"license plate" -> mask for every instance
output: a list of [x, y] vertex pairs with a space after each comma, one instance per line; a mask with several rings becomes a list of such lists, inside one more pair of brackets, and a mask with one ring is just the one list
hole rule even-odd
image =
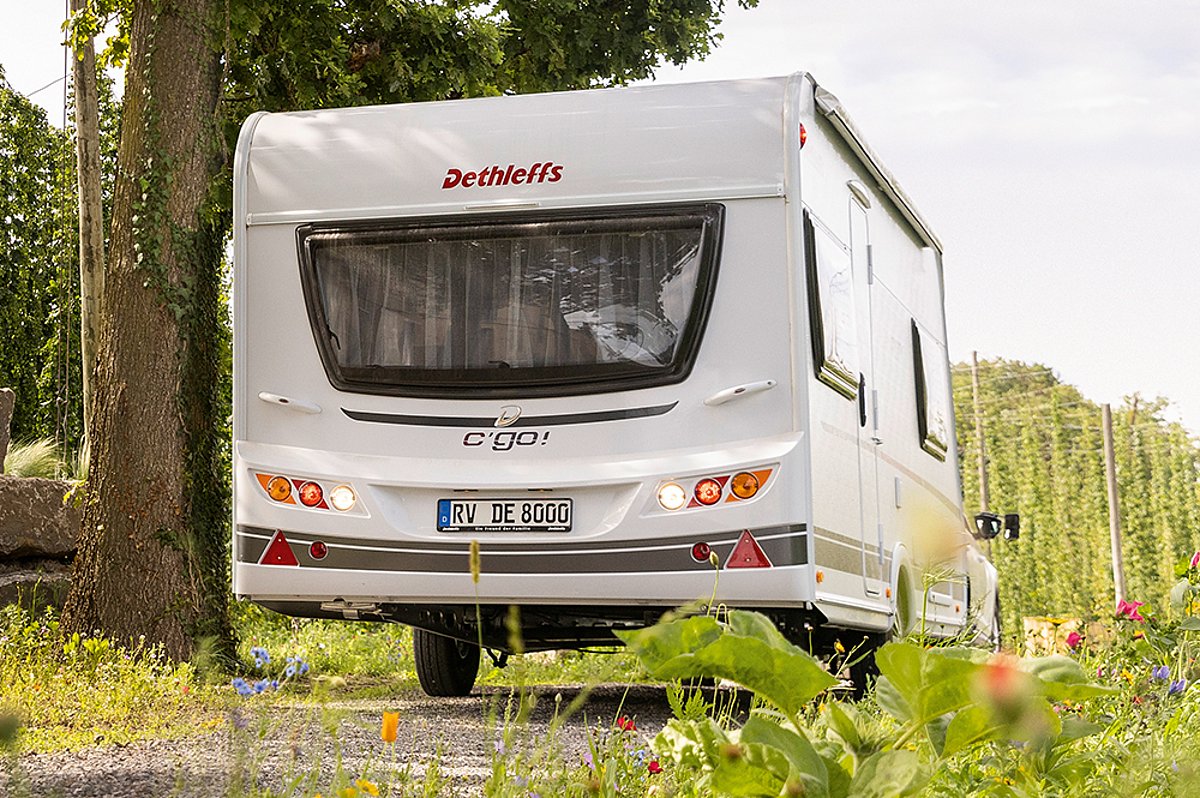
[[571, 530], [573, 512], [573, 501], [569, 499], [440, 499], [437, 508], [437, 529], [441, 532], [566, 532]]

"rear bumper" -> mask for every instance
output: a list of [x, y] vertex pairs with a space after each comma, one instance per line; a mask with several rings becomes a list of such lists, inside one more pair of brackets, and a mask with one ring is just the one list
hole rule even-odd
[[[239, 525], [235, 540], [235, 581], [240, 595], [264, 603], [349, 601], [374, 604], [454, 604], [458, 603], [624, 605], [668, 608], [700, 599], [708, 601], [716, 590], [718, 600], [743, 606], [795, 606], [813, 600], [813, 581], [808, 559], [808, 533], [803, 523], [749, 530], [771, 563], [771, 568], [725, 568], [742, 530], [696, 536], [596, 542], [564, 541], [480, 542], [480, 572], [477, 584], [470, 573], [470, 540], [461, 538], [444, 541], [388, 541], [320, 536], [329, 553], [319, 561], [310, 556], [309, 546], [319, 537], [302, 531], [282, 530], [298, 566], [259, 564], [276, 530]], [[719, 572], [709, 561], [692, 558], [692, 545], [707, 542], [721, 565]]]

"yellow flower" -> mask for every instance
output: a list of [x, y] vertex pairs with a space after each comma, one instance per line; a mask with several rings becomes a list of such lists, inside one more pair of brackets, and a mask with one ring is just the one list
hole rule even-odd
[[379, 788], [372, 782], [365, 779], [357, 779], [355, 782], [355, 786], [360, 790], [372, 796], [379, 796]]
[[381, 738], [384, 742], [391, 743], [395, 743], [397, 737], [397, 733], [399, 721], [399, 712], [384, 712], [382, 717]]
[[338, 790], [337, 794], [338, 798], [356, 798], [359, 792], [353, 787], [347, 787], [342, 789]]
[[835, 651], [839, 654], [845, 654], [845, 649], [843, 645], [839, 640], [835, 640], [834, 647]]

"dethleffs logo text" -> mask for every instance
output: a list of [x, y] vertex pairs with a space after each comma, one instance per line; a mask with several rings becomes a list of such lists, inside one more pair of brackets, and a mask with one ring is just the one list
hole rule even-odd
[[510, 164], [506, 167], [495, 165], [476, 171], [465, 172], [455, 168], [448, 169], [441, 189], [501, 186], [517, 184], [544, 183], [555, 183], [562, 179], [563, 166], [550, 162], [537, 162], [526, 168]]

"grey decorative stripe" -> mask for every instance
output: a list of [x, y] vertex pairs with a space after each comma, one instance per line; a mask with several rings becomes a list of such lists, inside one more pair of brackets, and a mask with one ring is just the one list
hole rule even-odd
[[[505, 428], [553, 426], [602, 422], [659, 416], [668, 413], [677, 406], [678, 402], [663, 405], [583, 413], [520, 417]], [[342, 408], [342, 412], [348, 417], [358, 421], [416, 426], [475, 428], [494, 428], [497, 417], [426, 416], [368, 412]]]
[[[708, 561], [697, 562], [690, 556], [693, 543], [707, 541], [724, 565], [740, 536], [741, 530], [704, 536], [590, 544], [586, 541], [548, 543], [494, 544], [485, 539], [480, 541], [481, 561], [483, 573], [520, 574], [547, 573], [611, 573], [711, 571]], [[466, 573], [469, 567], [469, 539], [461, 538], [448, 544], [388, 543], [372, 540], [334, 538], [325, 540], [329, 552], [323, 560], [314, 560], [309, 553], [309, 545], [318, 538], [310, 533], [283, 531], [301, 566], [352, 570]], [[750, 530], [774, 566], [807, 564], [807, 539], [804, 524]], [[276, 530], [239, 526], [235, 553], [239, 562], [257, 563]]]

